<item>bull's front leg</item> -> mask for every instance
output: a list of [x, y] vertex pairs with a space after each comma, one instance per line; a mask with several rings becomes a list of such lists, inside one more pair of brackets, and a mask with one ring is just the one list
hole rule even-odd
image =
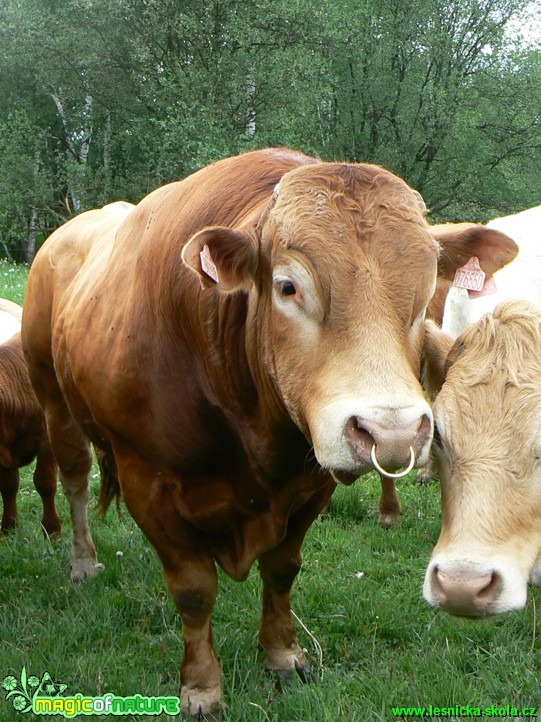
[[382, 528], [390, 528], [396, 525], [400, 521], [401, 509], [396, 490], [394, 479], [380, 474], [381, 486], [381, 494], [379, 504], [379, 523]]
[[291, 618], [290, 597], [290, 590], [301, 566], [301, 545], [307, 530], [313, 521], [329, 501], [334, 487], [333, 481], [321, 491], [314, 495], [308, 504], [290, 518], [286, 537], [277, 547], [263, 554], [259, 560], [259, 568], [263, 586], [262, 615], [259, 633], [259, 640], [265, 654], [265, 668], [288, 680], [295, 670], [303, 681], [313, 681], [314, 678], [304, 654], [297, 640], [295, 626]]
[[[262, 618], [259, 633], [259, 640], [265, 654], [265, 668], [270, 671], [276, 673], [279, 679], [289, 680], [293, 671], [297, 672], [303, 681], [311, 679], [312, 675], [309, 665], [297, 640], [295, 626], [291, 618], [290, 597], [291, 586], [300, 568], [300, 554], [298, 561], [281, 559], [277, 556], [267, 553], [260, 560], [260, 572], [263, 583]], [[277, 567], [281, 567], [281, 572], [277, 571]]]
[[206, 719], [213, 719], [213, 714], [219, 710], [221, 699], [221, 680], [220, 667], [214, 653], [211, 623], [211, 616], [217, 593], [217, 576], [213, 561], [210, 557], [195, 555], [182, 555], [178, 563], [164, 568], [167, 585], [181, 617], [184, 643], [184, 655], [181, 667], [181, 709], [183, 713]]
[[187, 524], [175, 508], [176, 488], [179, 484], [164, 474], [157, 475], [151, 470], [146, 469], [143, 461], [136, 458], [134, 462], [116, 457], [124, 500], [133, 518], [154, 547], [163, 565], [166, 584], [182, 620], [184, 655], [181, 666], [181, 713], [200, 719], [213, 720], [221, 704], [221, 671], [214, 652], [211, 617], [217, 594], [217, 574], [206, 536]]

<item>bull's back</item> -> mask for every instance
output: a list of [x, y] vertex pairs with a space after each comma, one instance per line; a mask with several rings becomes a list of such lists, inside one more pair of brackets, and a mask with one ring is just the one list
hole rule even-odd
[[116, 229], [132, 208], [131, 204], [119, 203], [101, 209], [87, 212], [76, 217], [59, 228], [49, 237], [36, 256], [29, 273], [25, 296], [22, 324], [22, 340], [24, 351], [31, 368], [45, 365], [52, 366], [52, 342], [53, 332], [72, 284], [85, 265], [93, 258], [103, 257], [112, 246]]

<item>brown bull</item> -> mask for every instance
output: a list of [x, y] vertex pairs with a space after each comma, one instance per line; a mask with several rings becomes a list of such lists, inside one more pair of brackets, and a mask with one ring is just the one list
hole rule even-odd
[[[86, 436], [115, 456], [122, 495], [129, 510], [155, 548], [163, 564], [166, 582], [182, 618], [185, 650], [181, 673], [182, 710], [206, 713], [218, 708], [221, 695], [220, 669], [212, 648], [211, 616], [217, 589], [215, 561], [236, 580], [243, 580], [257, 559], [263, 584], [263, 608], [259, 637], [269, 670], [309, 673], [290, 615], [290, 588], [300, 566], [300, 547], [306, 531], [330, 497], [337, 481], [351, 483], [377, 460], [391, 472], [411, 461], [425, 463], [432, 435], [432, 415], [418, 381], [425, 309], [435, 287], [439, 249], [429, 230], [419, 196], [397, 177], [379, 167], [363, 164], [323, 163], [293, 151], [260, 150], [222, 161], [152, 193], [134, 209], [113, 207], [83, 214], [56, 231], [39, 252], [29, 275], [23, 323], [24, 344], [33, 383], [46, 415], [49, 432], [71, 507], [74, 530], [72, 577], [77, 580], [95, 572], [97, 560], [86, 519], [87, 481], [90, 459]], [[469, 258], [469, 249], [453, 248], [440, 254], [447, 276]]]

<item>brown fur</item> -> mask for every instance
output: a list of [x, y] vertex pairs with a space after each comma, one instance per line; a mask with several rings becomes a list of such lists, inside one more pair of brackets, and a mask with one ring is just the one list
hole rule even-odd
[[46, 534], [50, 535], [60, 532], [60, 522], [56, 513], [54, 499], [56, 488], [56, 468], [48, 442], [43, 415], [29, 381], [28, 374], [22, 351], [20, 333], [0, 346], [0, 485], [4, 506], [2, 521], [3, 532], [15, 525], [17, 517], [16, 496], [19, 481], [18, 469], [28, 464], [37, 457], [37, 463], [34, 475], [34, 482], [43, 502], [43, 513], [42, 524]]

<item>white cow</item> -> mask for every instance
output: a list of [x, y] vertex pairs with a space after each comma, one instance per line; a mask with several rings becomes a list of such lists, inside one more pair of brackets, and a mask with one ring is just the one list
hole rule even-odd
[[8, 340], [21, 330], [22, 307], [15, 303], [6, 299], [0, 298], [0, 344], [1, 344]]
[[433, 405], [435, 424], [433, 458], [441, 480], [442, 503], [441, 533], [427, 569], [423, 589], [425, 599], [435, 607], [460, 616], [477, 617], [520, 609], [526, 604], [528, 580], [541, 587], [541, 307], [521, 300], [512, 300], [498, 305], [493, 313], [468, 326], [454, 341], [432, 324], [428, 324], [425, 348], [431, 392], [441, 389]]
[[475, 298], [470, 298], [467, 290], [452, 286], [446, 298], [443, 316], [442, 329], [454, 338], [468, 325], [477, 321], [485, 314], [493, 311], [497, 304], [505, 300], [521, 299], [541, 305], [541, 205], [513, 215], [495, 219], [488, 223], [487, 227], [500, 231], [511, 237], [519, 247], [519, 252], [515, 259], [503, 268], [496, 271], [493, 276], [497, 289], [496, 293]]

